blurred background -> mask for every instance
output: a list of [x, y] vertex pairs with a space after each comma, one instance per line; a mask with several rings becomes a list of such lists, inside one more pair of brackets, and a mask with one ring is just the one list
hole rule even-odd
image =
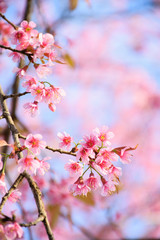
[[[56, 113], [51, 112], [43, 103], [40, 107], [40, 115], [32, 119], [23, 113], [23, 103], [30, 101], [32, 97], [27, 95], [18, 100], [15, 118], [17, 126], [24, 135], [29, 132], [42, 134], [48, 145], [58, 147], [57, 131], [65, 131], [71, 134], [77, 143], [84, 135], [89, 134], [93, 128], [106, 125], [116, 134], [111, 146], [116, 147], [125, 145], [133, 147], [138, 143], [138, 148], [134, 151], [131, 164], [127, 165], [118, 164], [123, 168], [123, 175], [121, 179], [121, 187], [119, 193], [108, 197], [101, 197], [98, 192], [85, 199], [74, 199], [66, 194], [62, 201], [62, 194], [68, 191], [66, 181], [68, 174], [62, 169], [69, 157], [44, 151], [44, 156], [51, 156], [51, 172], [48, 176], [48, 183], [41, 179], [41, 186], [44, 190], [45, 200], [52, 218], [54, 231], [58, 240], [63, 240], [68, 238], [85, 240], [90, 239], [94, 240], [120, 239], [124, 238], [131, 239], [160, 239], [160, 149], [160, 31], [160, 0], [155, 0], [49, 0], [33, 0], [32, 20], [37, 24], [37, 29], [43, 33], [48, 32], [54, 34], [56, 43], [62, 48], [59, 52], [60, 56], [66, 64], [55, 64], [52, 75], [46, 80], [65, 89], [66, 96], [57, 107]], [[15, 65], [4, 50], [0, 57], [1, 83], [5, 93], [11, 93], [14, 80], [12, 70]], [[17, 0], [7, 0], [8, 8], [5, 15], [17, 25], [22, 21], [27, 1]], [[36, 233], [32, 233], [34, 239], [47, 239], [40, 234], [40, 227], [36, 226]], [[31, 207], [24, 196], [27, 218], [31, 213]], [[1, 136], [5, 135], [5, 122], [1, 121]], [[14, 172], [14, 165], [11, 161], [7, 166]], [[24, 91], [20, 83], [19, 88], [20, 92]], [[26, 231], [26, 239], [31, 239]], [[14, 179], [14, 173], [10, 177]]]

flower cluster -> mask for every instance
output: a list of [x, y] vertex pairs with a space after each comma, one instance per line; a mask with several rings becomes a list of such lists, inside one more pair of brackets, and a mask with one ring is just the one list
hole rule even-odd
[[[0, 21], [0, 44], [4, 46], [7, 46], [8, 48], [9, 44], [9, 37], [12, 32], [12, 28], [9, 24], [5, 23], [2, 21]], [[0, 11], [1, 9], [1, 3], [0, 5]]]
[[[27, 113], [28, 111], [32, 117], [39, 113], [38, 108], [38, 103], [45, 102], [48, 106], [50, 110], [54, 112], [56, 109], [56, 104], [60, 102], [61, 98], [65, 96], [65, 93], [63, 89], [58, 87], [58, 88], [46, 81], [42, 81], [42, 78], [46, 78], [51, 72], [51, 68], [57, 60], [56, 59], [55, 45], [54, 36], [48, 33], [44, 34], [40, 33], [35, 29], [36, 25], [33, 21], [28, 22], [23, 20], [19, 27], [10, 34], [11, 42], [14, 45], [16, 45], [15, 49], [16, 51], [11, 52], [8, 56], [12, 57], [13, 61], [19, 61], [20, 59], [24, 59], [24, 56], [27, 55], [29, 63], [21, 68], [14, 68], [13, 72], [16, 72], [19, 77], [23, 79], [23, 83], [21, 84], [25, 87], [27, 92], [30, 92], [33, 97], [34, 95], [34, 101], [25, 104], [24, 107]], [[27, 72], [31, 64], [36, 72], [37, 76], [35, 77], [28, 75]], [[40, 79], [39, 81], [37, 75]]]
[[20, 225], [16, 222], [7, 224], [3, 227], [3, 225], [0, 225], [0, 237], [3, 237], [0, 239], [14, 240], [22, 238], [23, 234], [23, 230]]
[[[89, 136], [84, 136], [83, 138], [71, 151], [76, 151], [76, 161], [72, 160], [65, 164], [65, 169], [69, 171], [71, 177], [75, 176], [77, 179], [75, 183], [70, 186], [70, 191], [75, 195], [87, 195], [88, 191], [95, 190], [101, 187], [101, 193], [104, 197], [116, 191], [120, 182], [119, 178], [122, 174], [122, 169], [114, 165], [113, 163], [118, 161], [120, 156], [120, 160], [123, 164], [131, 162], [131, 154], [127, 151], [132, 150], [136, 148], [122, 147], [111, 149], [111, 140], [114, 136], [114, 134], [108, 130], [108, 127], [104, 126], [101, 129], [95, 128]], [[66, 132], [57, 134], [60, 140], [60, 147], [66, 148], [70, 147], [73, 140]], [[87, 178], [83, 179], [85, 174], [87, 175]]]
[[30, 173], [36, 175], [38, 172], [40, 175], [44, 175], [46, 171], [48, 171], [50, 167], [50, 165], [45, 161], [49, 159], [48, 157], [41, 160], [36, 156], [40, 154], [40, 150], [45, 148], [46, 144], [46, 142], [42, 140], [42, 136], [39, 134], [34, 134], [36, 135], [29, 134], [26, 139], [22, 148], [27, 150], [27, 155], [24, 157], [18, 160], [18, 170], [20, 173], [24, 171], [25, 170]]

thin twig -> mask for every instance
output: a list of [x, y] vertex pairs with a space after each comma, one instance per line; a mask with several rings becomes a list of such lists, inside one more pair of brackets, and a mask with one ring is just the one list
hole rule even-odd
[[0, 45], [0, 48], [2, 48], [15, 52], [19, 52], [17, 53], [23, 54], [29, 57], [33, 56], [32, 55], [31, 53], [27, 53], [25, 50], [21, 50], [13, 49], [13, 48], [2, 45]]
[[58, 152], [62, 154], [73, 155], [71, 156], [76, 156], [76, 154], [70, 151], [66, 151], [59, 149], [55, 149], [48, 146], [46, 146], [46, 149], [51, 150], [53, 152]]
[[[65, 154], [69, 155], [76, 156], [76, 153], [74, 153], [71, 151], [65, 151], [61, 149], [55, 149], [49, 146], [46, 146], [45, 148], [53, 152], [59, 152], [61, 154]], [[20, 134], [19, 133], [19, 137], [25, 140], [26, 138], [26, 137]]]
[[0, 117], [0, 120], [4, 118], [4, 116], [2, 114]]
[[10, 21], [1, 13], [0, 12], [0, 16], [6, 21], [16, 30], [18, 29], [18, 26], [17, 26]]
[[[24, 179], [25, 177], [28, 182], [34, 196], [35, 201], [37, 206], [38, 213], [38, 217], [43, 216], [43, 221], [42, 221], [45, 227], [49, 240], [54, 240], [53, 234], [48, 220], [47, 214], [45, 210], [44, 204], [42, 200], [42, 194], [38, 186], [31, 176], [25, 171], [22, 173], [21, 173], [10, 188], [7, 194], [3, 197], [1, 202], [0, 205], [0, 211], [2, 211], [2, 209], [9, 196], [13, 190], [17, 188], [20, 182]], [[4, 117], [5, 117], [9, 128], [12, 133], [13, 138], [17, 146], [17, 147], [21, 147], [19, 139], [19, 133], [15, 126], [15, 125], [9, 111], [6, 103], [5, 96], [1, 87], [0, 85], [0, 100]], [[18, 155], [19, 159], [23, 157], [23, 153], [19, 151]]]
[[28, 92], [24, 92], [22, 93], [14, 94], [6, 95], [5, 94], [4, 99], [12, 98], [24, 96], [25, 95], [30, 93]]
[[23, 174], [20, 174], [13, 184], [12, 185], [9, 190], [2, 198], [0, 205], [0, 214], [2, 210], [2, 209], [8, 198], [12, 192], [13, 190], [17, 189], [18, 186], [23, 179], [24, 178]]
[[19, 225], [23, 227], [29, 227], [37, 225], [37, 223], [42, 222], [44, 220], [44, 216], [42, 215], [40, 216], [34, 221], [27, 223], [20, 223]]

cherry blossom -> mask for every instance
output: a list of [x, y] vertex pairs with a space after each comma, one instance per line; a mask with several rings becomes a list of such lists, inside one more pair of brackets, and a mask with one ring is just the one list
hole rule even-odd
[[3, 166], [2, 155], [0, 155], [0, 170], [2, 170]]
[[13, 203], [19, 201], [21, 197], [21, 193], [18, 189], [14, 189], [16, 190], [13, 190], [9, 196], [8, 200]]
[[70, 162], [65, 164], [65, 169], [68, 170], [71, 176], [73, 175], [77, 175], [81, 176], [83, 171], [82, 166], [82, 165], [72, 160], [70, 160], [68, 161]]
[[103, 126], [101, 129], [101, 131], [99, 128], [95, 128], [93, 131], [94, 133], [103, 144], [107, 145], [111, 145], [111, 142], [109, 140], [113, 138], [114, 136], [113, 132], [108, 131], [108, 127], [107, 126]]
[[[11, 52], [7, 55], [10, 57], [12, 57], [12, 59], [14, 62], [18, 62], [20, 59], [24, 59], [24, 55], [20, 53], [16, 52]], [[18, 70], [19, 70], [19, 69], [18, 68]], [[22, 76], [23, 76], [23, 75], [22, 74]]]
[[34, 85], [38, 84], [38, 82], [34, 77], [30, 76], [25, 76], [25, 80], [22, 84], [22, 86], [26, 88], [26, 91], [31, 91], [31, 87]]
[[95, 155], [92, 149], [88, 149], [88, 148], [81, 147], [78, 151], [76, 156], [78, 161], [80, 158], [82, 162], [86, 164], [90, 163], [89, 162], [89, 157], [94, 158]]
[[100, 151], [98, 155], [103, 157], [104, 160], [117, 161], [118, 159], [117, 153], [116, 155], [114, 152], [110, 151], [105, 148], [101, 148], [103, 149], [100, 149]]
[[95, 190], [101, 185], [97, 177], [96, 178], [92, 172], [89, 177], [86, 181], [86, 183], [91, 189]]
[[118, 183], [112, 180], [114, 179], [110, 178], [107, 182], [105, 179], [106, 178], [101, 178], [103, 184], [101, 193], [103, 197], [104, 196], [108, 196], [106, 195], [111, 194], [112, 190], [113, 192], [116, 191], [116, 185], [118, 185]]
[[39, 114], [38, 106], [38, 102], [36, 101], [32, 102], [34, 103], [27, 103], [22, 106], [25, 108], [25, 112], [27, 112], [32, 116], [30, 117], [34, 117]]
[[40, 149], [44, 149], [46, 145], [46, 142], [41, 140], [42, 139], [42, 135], [38, 134], [32, 135], [33, 134], [29, 134], [26, 138], [25, 143], [24, 141], [24, 145], [28, 148], [36, 155], [40, 153]]
[[72, 185], [70, 185], [70, 192], [73, 193], [73, 196], [80, 195], [88, 196], [87, 195], [87, 194], [90, 190], [91, 192], [91, 188], [86, 184], [82, 178], [80, 178]]
[[44, 85], [40, 83], [38, 86], [34, 84], [34, 85], [31, 86], [31, 93], [34, 97], [35, 95], [35, 100], [39, 102], [42, 101], [45, 96], [45, 92]]
[[46, 171], [47, 172], [50, 168], [50, 167], [49, 163], [45, 162], [51, 158], [49, 157], [47, 157], [41, 160], [37, 159], [39, 162], [39, 168], [37, 170], [40, 175], [44, 175]]
[[92, 149], [94, 149], [96, 147], [94, 146], [98, 144], [98, 140], [96, 136], [92, 134], [89, 136], [84, 136], [83, 138], [85, 142], [82, 144], [85, 148]]
[[5, 235], [7, 239], [8, 240], [14, 240], [18, 238], [21, 238], [23, 235], [23, 231], [19, 224], [16, 222], [15, 223], [11, 223], [6, 225], [4, 229]]
[[0, 191], [3, 195], [4, 194], [7, 192], [7, 188], [5, 180], [5, 175], [3, 172], [0, 177]]
[[18, 171], [21, 173], [26, 170], [28, 172], [32, 174], [36, 174], [37, 170], [40, 166], [39, 161], [33, 158], [35, 157], [31, 155], [26, 156], [28, 157], [21, 158], [18, 162]]
[[73, 143], [73, 138], [68, 134], [65, 132], [61, 133], [60, 131], [57, 135], [61, 141], [59, 144], [59, 147], [62, 148], [67, 148], [68, 151], [71, 146], [72, 141]]

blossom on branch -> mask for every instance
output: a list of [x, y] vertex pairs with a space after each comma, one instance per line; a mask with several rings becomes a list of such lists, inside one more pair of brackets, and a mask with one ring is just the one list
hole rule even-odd
[[36, 155], [40, 153], [40, 149], [44, 149], [46, 145], [46, 142], [41, 140], [42, 139], [42, 135], [38, 134], [32, 135], [33, 134], [29, 134], [26, 139], [24, 143], [25, 146], [29, 149]]
[[23, 235], [23, 230], [17, 222], [13, 223], [11, 223], [6, 225], [4, 229], [5, 235], [5, 236], [7, 239], [8, 240], [14, 240], [18, 238], [21, 238]]
[[57, 135], [61, 141], [59, 144], [59, 147], [62, 148], [67, 148], [67, 150], [69, 150], [71, 146], [72, 141], [73, 143], [73, 138], [68, 134], [66, 132], [60, 133], [60, 131]]

